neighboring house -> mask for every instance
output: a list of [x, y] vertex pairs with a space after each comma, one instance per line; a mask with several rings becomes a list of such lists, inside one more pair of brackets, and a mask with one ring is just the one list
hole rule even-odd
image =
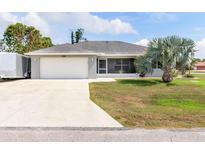
[[205, 62], [197, 62], [195, 65], [195, 69], [198, 70], [205, 70]]
[[134, 60], [136, 56], [144, 55], [146, 51], [146, 47], [124, 42], [116, 41], [85, 41], [80, 43], [72, 44], [68, 44], [56, 45], [52, 47], [31, 52], [26, 54], [31, 57], [31, 78], [46, 78], [50, 79], [61, 78], [86, 78], [109, 77], [131, 77], [137, 76], [134, 64]]

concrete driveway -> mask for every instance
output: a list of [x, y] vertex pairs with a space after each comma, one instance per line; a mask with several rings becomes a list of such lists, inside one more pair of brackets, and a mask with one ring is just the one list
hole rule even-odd
[[123, 127], [104, 111], [92, 102], [89, 98], [89, 93], [88, 80], [15, 80], [17, 81], [0, 82], [0, 126], [3, 127]]

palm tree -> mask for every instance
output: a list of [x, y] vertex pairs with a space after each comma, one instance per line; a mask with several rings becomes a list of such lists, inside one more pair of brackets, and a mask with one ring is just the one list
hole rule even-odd
[[189, 74], [190, 76], [190, 71], [195, 63], [194, 54], [197, 51], [194, 49], [195, 45], [194, 41], [190, 39], [187, 39], [183, 38], [181, 44], [182, 44], [181, 47], [181, 53], [177, 60], [178, 68], [177, 68], [181, 73], [182, 71], [182, 75], [184, 75], [185, 74], [187, 70], [189, 70]]
[[181, 38], [177, 36], [167, 36], [169, 37], [153, 39], [149, 44], [148, 47], [148, 51], [146, 57], [152, 60], [152, 61], [161, 63], [162, 65], [163, 74], [162, 79], [165, 82], [171, 82], [173, 79], [173, 71], [174, 69], [178, 69], [181, 71], [186, 71], [186, 67], [191, 65], [192, 58], [193, 60], [195, 49], [194, 51], [195, 44], [193, 40], [184, 38]]
[[77, 43], [78, 43], [82, 40], [86, 41], [87, 39], [83, 37], [84, 33], [84, 29], [80, 28], [75, 31], [76, 32], [71, 31], [71, 42], [72, 44]]
[[149, 58], [145, 55], [146, 56], [141, 56], [136, 58], [135, 60], [135, 64], [137, 72], [138, 72], [140, 77], [146, 77], [144, 76], [148, 73], [152, 73], [153, 72], [152, 63], [151, 59]]

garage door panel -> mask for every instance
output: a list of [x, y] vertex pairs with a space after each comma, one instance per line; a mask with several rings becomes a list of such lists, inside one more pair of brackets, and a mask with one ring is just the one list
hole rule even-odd
[[57, 79], [63, 78], [61, 79], [68, 78], [87, 78], [88, 76], [88, 58], [84, 57], [42, 57], [40, 60], [40, 78]]

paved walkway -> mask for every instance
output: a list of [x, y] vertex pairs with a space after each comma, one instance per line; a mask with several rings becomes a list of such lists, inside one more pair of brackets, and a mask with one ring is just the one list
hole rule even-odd
[[89, 99], [89, 93], [88, 80], [14, 80], [16, 81], [0, 82], [0, 127], [123, 127], [121, 125], [104, 111]]
[[170, 129], [172, 130], [164, 129], [155, 129], [151, 130], [143, 129], [127, 129], [121, 128], [123, 129], [101, 128], [0, 128], [0, 141], [55, 141], [59, 142], [68, 141], [84, 142], [91, 141], [89, 142], [104, 141], [110, 142], [113, 141], [120, 142], [137, 141], [146, 142], [157, 141], [155, 142], [164, 141], [170, 142], [177, 141], [195, 141], [200, 142], [205, 141], [205, 129]]

